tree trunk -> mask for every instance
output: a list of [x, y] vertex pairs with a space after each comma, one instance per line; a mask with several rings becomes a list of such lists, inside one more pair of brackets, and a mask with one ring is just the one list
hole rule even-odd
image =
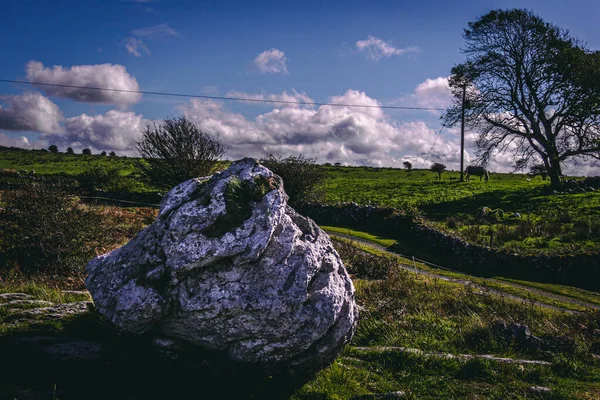
[[550, 158], [549, 161], [548, 175], [550, 178], [552, 187], [556, 187], [560, 186], [563, 177], [562, 176], [562, 171], [559, 160]]

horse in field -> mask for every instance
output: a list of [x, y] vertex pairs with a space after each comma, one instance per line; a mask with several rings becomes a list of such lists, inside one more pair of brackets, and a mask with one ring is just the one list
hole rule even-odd
[[467, 167], [465, 171], [465, 180], [469, 182], [471, 174], [472, 175], [481, 177], [480, 178], [480, 182], [483, 177], [487, 183], [488, 179], [489, 181], [489, 173], [484, 167], [478, 166], [467, 166]]

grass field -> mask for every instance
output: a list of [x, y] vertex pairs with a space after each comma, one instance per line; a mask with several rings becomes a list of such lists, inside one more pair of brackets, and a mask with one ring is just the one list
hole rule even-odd
[[34, 151], [0, 148], [0, 169], [19, 169], [35, 170], [37, 174], [48, 175], [60, 173], [70, 175], [76, 175], [86, 171], [93, 166], [116, 167], [121, 170], [122, 175], [128, 175], [134, 173], [136, 159], [116, 156], [115, 157], [96, 155], [68, 154], [64, 153], [53, 153], [42, 151]]
[[[552, 254], [595, 253], [600, 252], [600, 193], [595, 191], [553, 194], [548, 196], [544, 191], [550, 183], [538, 177], [529, 181], [525, 175], [492, 173], [489, 182], [480, 181], [476, 178], [469, 182], [458, 182], [459, 174], [454, 171], [443, 172], [441, 181], [437, 181], [437, 175], [427, 170], [414, 170], [410, 173], [405, 170], [367, 167], [323, 167], [328, 175], [322, 187], [326, 203], [355, 202], [359, 204], [400, 208], [413, 211], [423, 217], [426, 223], [441, 231], [458, 236], [471, 243], [488, 246], [491, 230], [494, 236], [494, 247], [500, 250], [525, 254]], [[19, 151], [3, 148], [0, 152], [0, 168], [36, 170], [37, 174], [54, 174], [63, 173], [75, 176], [93, 167], [116, 167], [127, 180], [119, 183], [119, 189], [140, 192], [155, 190], [142, 181], [135, 173], [136, 158], [55, 154], [39, 151]], [[485, 206], [493, 212], [482, 218], [477, 215]]]
[[[407, 171], [398, 169], [378, 169], [363, 167], [327, 167], [328, 178], [324, 185], [326, 201], [330, 203], [351, 201], [360, 204], [401, 208], [414, 211], [422, 215], [428, 223], [437, 229], [463, 238], [469, 242], [487, 246], [489, 242], [489, 231], [493, 229], [495, 247], [502, 250], [527, 254], [571, 254], [577, 252], [600, 252], [600, 192], [592, 192], [545, 195], [544, 190], [550, 183], [539, 178], [528, 180], [525, 175], [492, 173], [489, 182], [480, 181], [476, 178], [470, 182], [458, 183], [459, 173], [450, 171], [442, 174], [442, 180], [438, 182], [436, 174], [422, 170]], [[484, 206], [497, 212], [485, 218], [477, 216]]]

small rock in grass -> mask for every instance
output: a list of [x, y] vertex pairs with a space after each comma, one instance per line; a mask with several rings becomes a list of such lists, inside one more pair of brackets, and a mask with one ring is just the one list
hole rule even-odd
[[0, 295], [0, 303], [17, 300], [22, 300], [31, 299], [34, 297], [33, 296], [23, 293], [3, 293], [1, 294]]

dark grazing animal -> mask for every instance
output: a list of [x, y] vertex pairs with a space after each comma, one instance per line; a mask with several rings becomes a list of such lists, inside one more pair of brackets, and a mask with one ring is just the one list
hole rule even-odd
[[465, 180], [468, 182], [471, 175], [479, 176], [481, 182], [482, 177], [484, 178], [486, 182], [489, 180], [489, 173], [484, 167], [478, 166], [467, 166], [466, 171]]

